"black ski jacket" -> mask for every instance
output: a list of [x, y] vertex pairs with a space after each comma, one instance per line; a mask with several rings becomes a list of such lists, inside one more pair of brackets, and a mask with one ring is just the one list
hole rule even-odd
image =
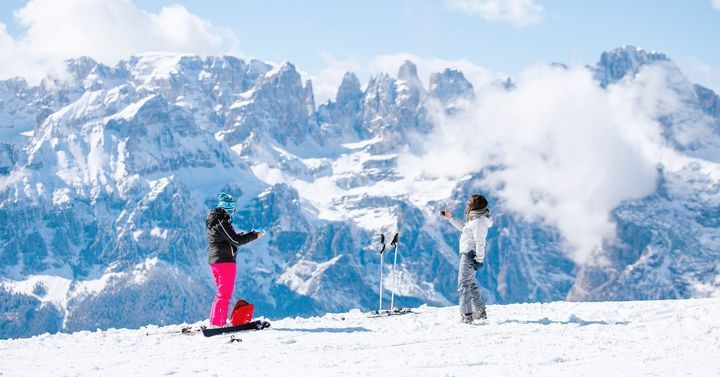
[[252, 241], [258, 238], [257, 232], [253, 231], [246, 233], [236, 233], [233, 227], [230, 223], [230, 216], [223, 208], [215, 208], [207, 215], [206, 222], [206, 228], [209, 245], [208, 251], [209, 259], [208, 257], [209, 264], [235, 262], [236, 259], [237, 247]]

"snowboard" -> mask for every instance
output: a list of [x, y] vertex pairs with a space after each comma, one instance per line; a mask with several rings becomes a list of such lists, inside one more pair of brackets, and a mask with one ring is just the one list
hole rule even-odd
[[256, 320], [246, 324], [234, 326], [221, 327], [217, 328], [208, 328], [202, 329], [202, 332], [205, 337], [209, 337], [229, 333], [233, 333], [242, 331], [255, 330], [262, 330], [266, 328], [270, 327], [270, 323], [266, 321], [260, 320]]

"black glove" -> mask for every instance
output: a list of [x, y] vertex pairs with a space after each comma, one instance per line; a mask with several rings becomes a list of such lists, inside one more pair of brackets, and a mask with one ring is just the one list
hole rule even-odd
[[483, 264], [483, 262], [480, 262], [475, 259], [476, 255], [475, 251], [474, 250], [470, 250], [468, 253], [468, 257], [472, 258], [473, 262], [473, 269], [476, 271], [478, 271], [478, 269], [482, 268]]
[[475, 271], [477, 271], [481, 268], [483, 267], [483, 262], [478, 262], [477, 260], [473, 259], [473, 267]]

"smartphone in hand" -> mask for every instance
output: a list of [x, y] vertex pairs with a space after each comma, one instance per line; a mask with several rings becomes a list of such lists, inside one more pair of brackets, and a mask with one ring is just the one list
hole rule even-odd
[[446, 216], [446, 212], [447, 213], [445, 210], [441, 210], [440, 212], [441, 216]]

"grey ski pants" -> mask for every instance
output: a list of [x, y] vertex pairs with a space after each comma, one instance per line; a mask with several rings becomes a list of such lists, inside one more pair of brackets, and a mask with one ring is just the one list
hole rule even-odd
[[473, 250], [467, 253], [461, 253], [458, 281], [459, 305], [460, 314], [462, 315], [474, 312], [481, 309], [485, 309], [485, 305], [481, 295], [481, 293], [476, 281], [476, 272], [473, 267], [474, 263], [473, 262], [475, 254]]

